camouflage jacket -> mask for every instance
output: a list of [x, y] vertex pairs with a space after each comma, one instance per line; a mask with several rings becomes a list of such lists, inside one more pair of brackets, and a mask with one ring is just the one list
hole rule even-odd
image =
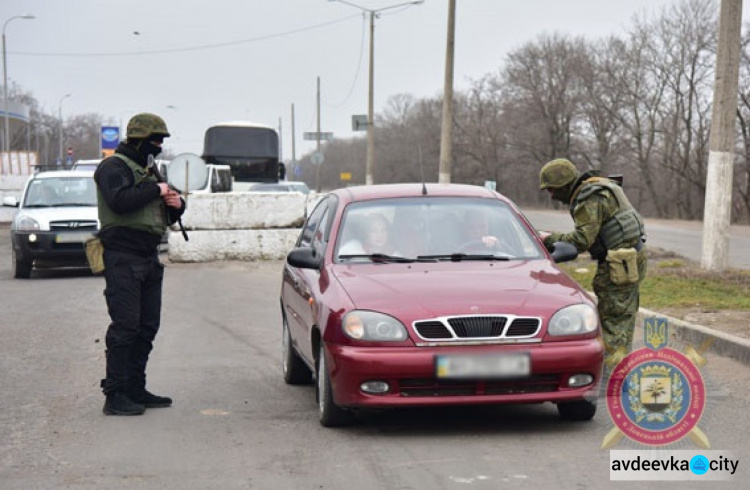
[[[610, 220], [622, 209], [613, 193], [607, 190], [592, 193], [580, 202], [572, 203], [571, 215], [574, 221], [575, 230], [569, 233], [552, 233], [543, 241], [549, 250], [555, 242], [561, 241], [571, 243], [576, 246], [579, 252], [590, 251], [593, 259], [602, 260], [606, 254], [606, 249], [602, 242], [600, 234], [602, 230], [602, 226]], [[572, 195], [575, 197], [589, 175], [583, 175], [576, 184]], [[634, 246], [638, 239], [633, 239], [631, 243], [624, 243], [625, 246]]]

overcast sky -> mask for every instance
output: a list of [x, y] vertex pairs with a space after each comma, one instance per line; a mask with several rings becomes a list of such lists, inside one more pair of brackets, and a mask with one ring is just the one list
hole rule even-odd
[[[302, 132], [315, 131], [316, 76], [321, 78], [321, 130], [333, 132], [336, 137], [351, 137], [351, 115], [367, 113], [369, 25], [357, 8], [332, 0], [129, 0], [111, 3], [99, 0], [1, 0], [0, 21], [31, 12], [36, 20], [15, 19], [5, 27], [8, 77], [33, 94], [47, 112], [57, 113], [62, 96], [73, 94], [62, 102], [63, 117], [96, 112], [115, 126], [137, 112], [147, 111], [163, 115], [173, 136], [165, 144], [173, 153], [202, 152], [204, 130], [214, 123], [245, 119], [277, 128], [281, 119], [284, 159], [291, 159], [291, 104], [295, 105], [297, 159], [314, 148], [314, 142], [302, 140]], [[557, 32], [596, 39], [626, 31], [634, 14], [654, 14], [673, 0], [457, 0], [455, 66], [455, 90], [465, 89], [471, 80], [499, 70], [507, 53], [543, 33]], [[390, 96], [408, 92], [418, 97], [435, 96], [443, 91], [448, 0], [426, 0], [422, 5], [385, 10], [375, 23], [375, 110], [380, 113]], [[399, 0], [351, 0], [365, 8], [378, 9], [403, 3]], [[745, 1], [743, 18], [750, 19], [750, 6]]]

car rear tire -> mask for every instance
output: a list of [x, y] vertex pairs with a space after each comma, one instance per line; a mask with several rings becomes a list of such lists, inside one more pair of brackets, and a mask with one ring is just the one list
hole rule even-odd
[[571, 421], [589, 421], [595, 416], [597, 409], [597, 405], [596, 401], [579, 400], [579, 401], [559, 403], [557, 405], [558, 411], [561, 419]]
[[336, 405], [334, 401], [330, 380], [325, 359], [324, 344], [321, 342], [317, 364], [317, 394], [319, 410], [319, 418], [320, 424], [326, 427], [335, 427], [348, 425], [352, 423], [354, 419], [353, 412], [345, 410]]
[[25, 279], [29, 279], [32, 271], [32, 263], [23, 261], [17, 258], [15, 250], [13, 250], [12, 255], [13, 274], [14, 278]]
[[283, 361], [282, 365], [284, 380], [287, 384], [298, 385], [309, 384], [312, 379], [312, 372], [293, 348], [291, 337], [286, 318], [283, 318]]

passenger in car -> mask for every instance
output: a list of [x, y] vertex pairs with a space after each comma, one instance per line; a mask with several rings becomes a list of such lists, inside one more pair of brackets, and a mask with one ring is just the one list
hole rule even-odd
[[464, 244], [468, 245], [472, 243], [478, 246], [483, 246], [488, 249], [494, 249], [499, 247], [499, 239], [495, 236], [490, 234], [489, 220], [485, 214], [477, 212], [472, 212], [467, 215], [465, 222], [464, 239]]
[[368, 255], [377, 253], [388, 255], [401, 255], [394, 247], [390, 236], [391, 224], [389, 220], [381, 213], [375, 213], [365, 217], [366, 224], [360, 238], [353, 238], [344, 243], [339, 251], [339, 255], [353, 255], [364, 254]]

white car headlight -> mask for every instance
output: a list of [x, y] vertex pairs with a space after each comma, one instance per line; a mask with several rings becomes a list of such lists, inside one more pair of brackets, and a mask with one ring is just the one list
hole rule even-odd
[[404, 341], [407, 337], [407, 332], [405, 326], [393, 317], [380, 313], [370, 311], [354, 310], [345, 315], [342, 322], [342, 327], [345, 334], [351, 338], [358, 340], [373, 341]]
[[16, 229], [19, 231], [32, 231], [39, 230], [40, 226], [38, 222], [32, 218], [27, 216], [23, 216], [18, 218], [16, 222]]
[[584, 304], [577, 304], [563, 308], [555, 313], [549, 321], [548, 333], [554, 336], [573, 335], [590, 333], [596, 330], [598, 323], [598, 316], [595, 310], [591, 306]]

